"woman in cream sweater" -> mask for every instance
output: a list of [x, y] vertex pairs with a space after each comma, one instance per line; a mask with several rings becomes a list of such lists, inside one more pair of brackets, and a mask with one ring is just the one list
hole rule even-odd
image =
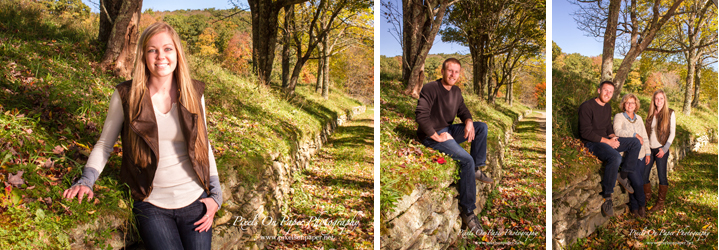
[[645, 168], [645, 164], [649, 164], [650, 156], [649, 138], [645, 129], [644, 123], [641, 117], [635, 113], [639, 109], [640, 105], [637, 97], [632, 94], [625, 94], [621, 101], [620, 108], [623, 112], [615, 114], [613, 125], [615, 134], [620, 137], [636, 137], [642, 145], [639, 155], [639, 160], [634, 172], [629, 172], [628, 177], [635, 192], [629, 194], [630, 202], [630, 211], [636, 217], [646, 217], [646, 198], [642, 187], [644, 183], [643, 176], [643, 172]]

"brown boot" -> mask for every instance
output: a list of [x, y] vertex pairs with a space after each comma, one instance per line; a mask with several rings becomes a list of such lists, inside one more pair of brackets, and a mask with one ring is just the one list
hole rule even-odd
[[638, 213], [639, 215], [639, 217], [644, 218], [646, 217], [646, 207], [639, 207]]
[[659, 185], [659, 188], [657, 201], [655, 205], [650, 210], [650, 212], [655, 212], [661, 210], [665, 209], [664, 208], [666, 196], [668, 189], [668, 185]]
[[643, 187], [646, 199], [645, 202], [649, 202], [651, 197], [651, 184], [649, 183], [645, 184], [644, 183]]

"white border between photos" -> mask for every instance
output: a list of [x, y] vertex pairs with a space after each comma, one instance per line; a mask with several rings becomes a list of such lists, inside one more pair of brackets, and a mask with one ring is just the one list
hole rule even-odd
[[552, 161], [552, 122], [552, 66], [552, 53], [552, 10], [552, 0], [547, 0], [545, 13], [546, 17], [545, 48], [545, 75], [546, 97], [545, 120], [546, 124], [545, 139], [545, 157], [546, 161], [545, 166], [545, 206], [546, 217], [545, 230], [545, 249], [553, 249], [552, 241], [553, 237], [552, 224], [552, 171], [551, 165]]
[[374, 236], [373, 234], [374, 249], [380, 249], [380, 168], [380, 77], [379, 79], [380, 71], [380, 19], [381, 21], [380, 14], [380, 0], [374, 0], [374, 78], [374, 108], [374, 174], [374, 214]]

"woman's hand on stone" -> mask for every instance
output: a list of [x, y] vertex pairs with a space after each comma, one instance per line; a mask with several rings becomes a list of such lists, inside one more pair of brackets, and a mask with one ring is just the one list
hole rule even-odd
[[194, 223], [194, 225], [200, 225], [194, 230], [200, 232], [204, 232], [208, 231], [211, 227], [213, 222], [214, 216], [218, 209], [218, 204], [214, 199], [210, 198], [203, 198], [199, 200], [201, 203], [205, 204], [207, 212], [200, 220]]
[[74, 186], [69, 188], [64, 191], [63, 196], [66, 199], [72, 199], [76, 196], [78, 196], [79, 203], [81, 204], [82, 200], [86, 194], [87, 196], [87, 200], [90, 201], [94, 198], [94, 194], [92, 190], [88, 187], [84, 185], [76, 185]]

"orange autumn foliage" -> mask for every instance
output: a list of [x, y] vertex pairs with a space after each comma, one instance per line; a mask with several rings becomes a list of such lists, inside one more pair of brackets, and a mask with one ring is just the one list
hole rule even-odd
[[245, 32], [234, 34], [228, 43], [227, 49], [223, 52], [223, 56], [224, 60], [222, 64], [226, 68], [238, 74], [243, 75], [247, 75], [251, 74], [251, 67], [249, 62], [252, 60], [252, 51], [251, 38], [249, 34]]

